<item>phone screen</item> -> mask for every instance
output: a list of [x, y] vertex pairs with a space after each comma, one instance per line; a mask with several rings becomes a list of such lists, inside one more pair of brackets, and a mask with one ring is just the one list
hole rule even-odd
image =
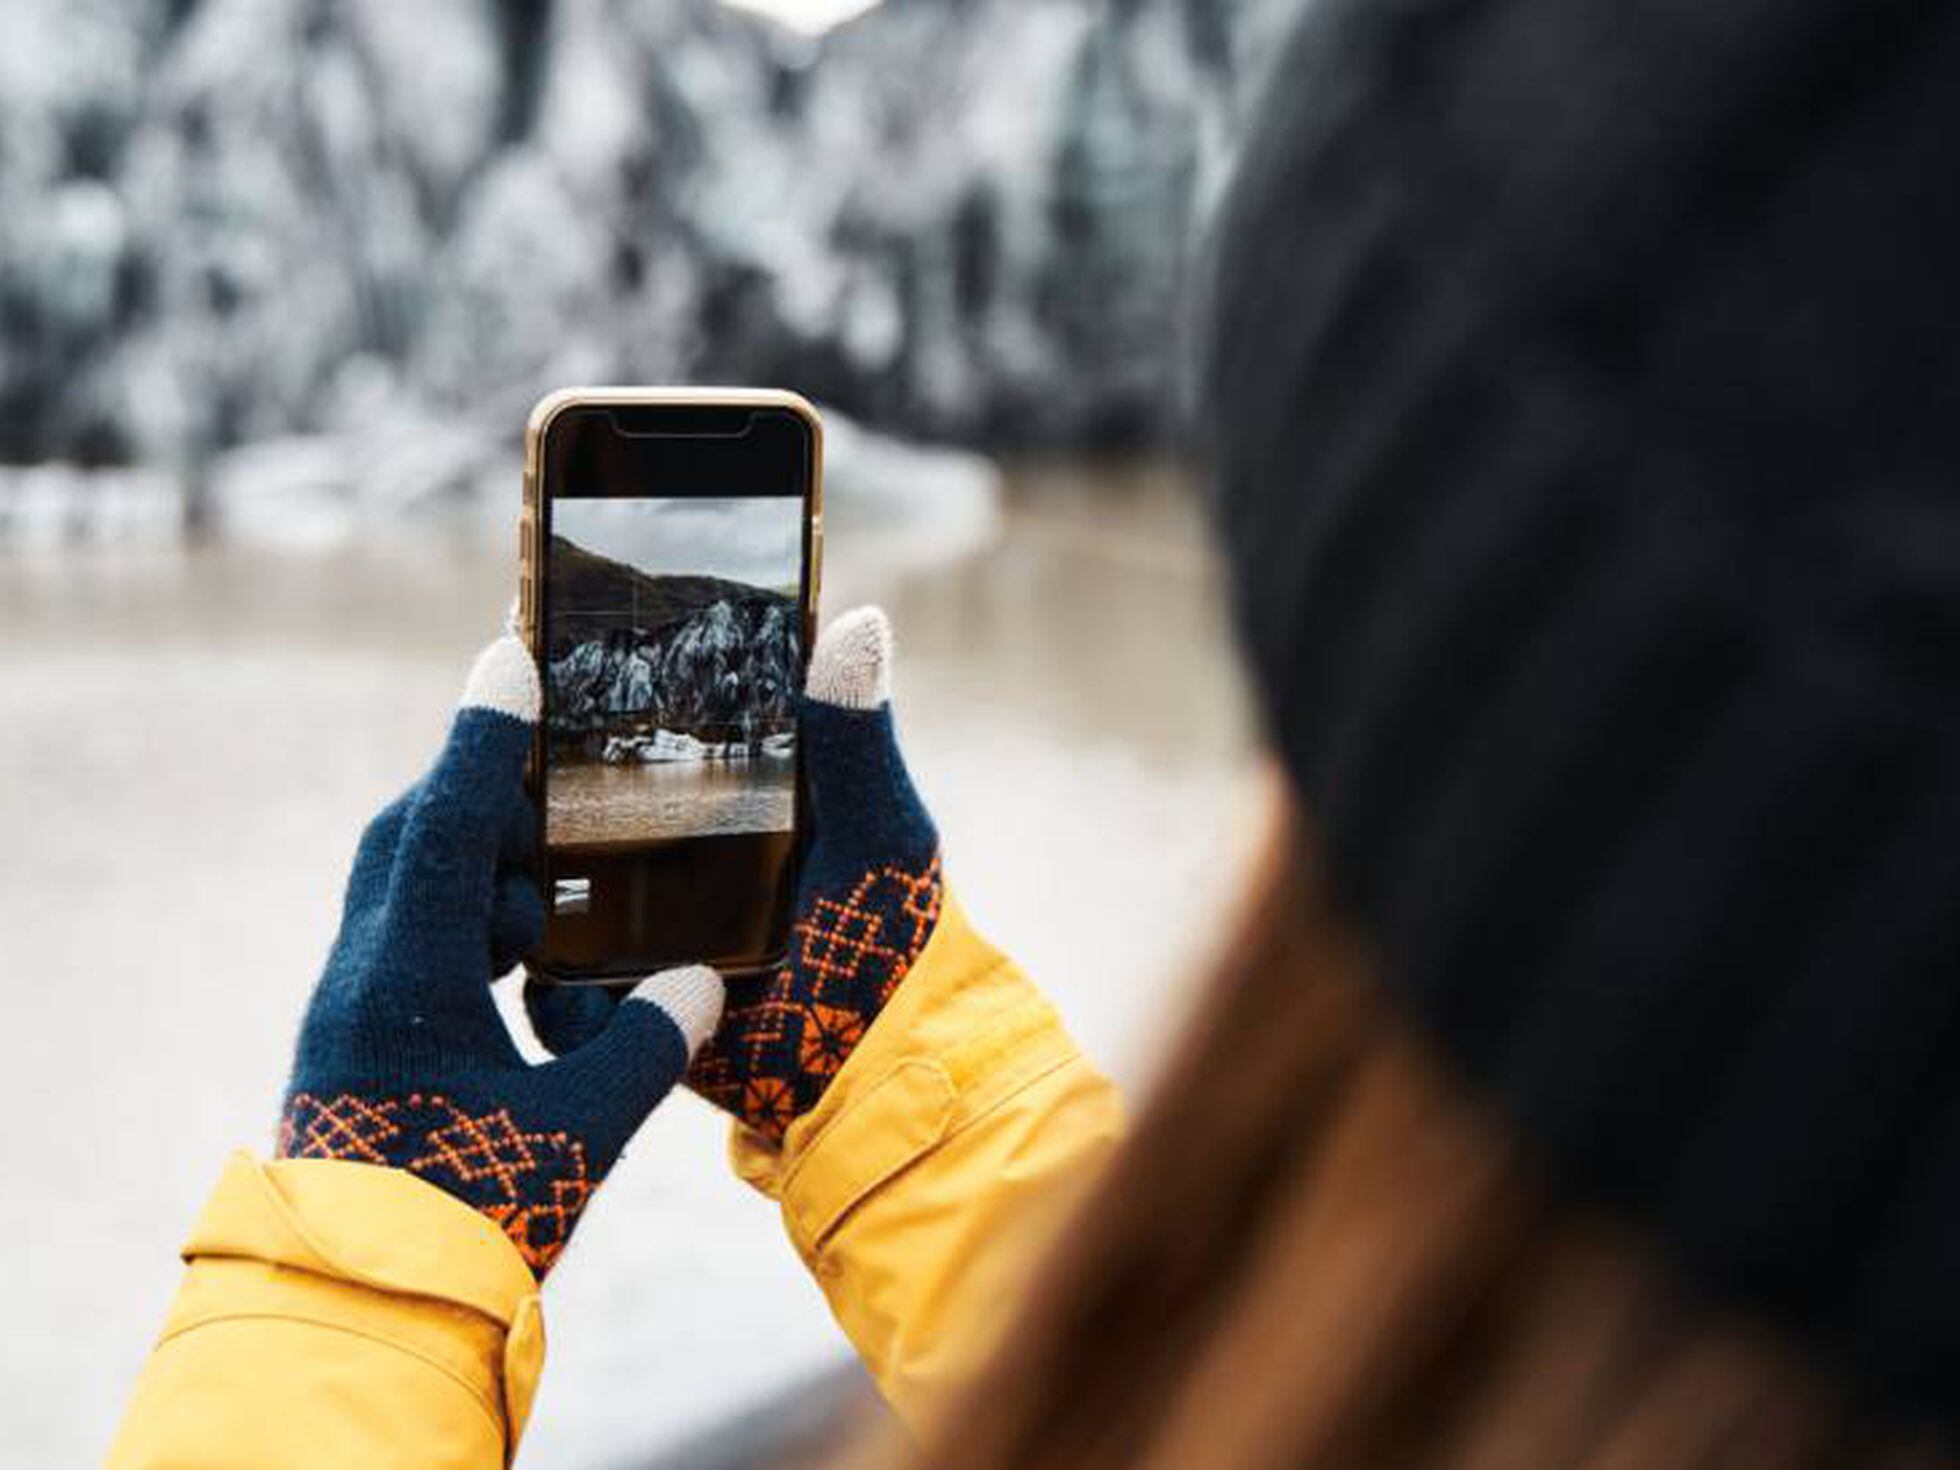
[[546, 941], [533, 966], [562, 979], [617, 979], [696, 960], [738, 970], [770, 964], [782, 951], [803, 800], [795, 713], [809, 633], [813, 450], [808, 424], [793, 412], [635, 406], [563, 411], [550, 422], [542, 457], [536, 642], [544, 689], [539, 789], [545, 856]]

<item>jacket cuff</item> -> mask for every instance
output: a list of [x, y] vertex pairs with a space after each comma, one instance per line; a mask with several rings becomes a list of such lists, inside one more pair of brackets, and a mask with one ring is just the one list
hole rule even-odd
[[949, 890], [933, 934], [907, 975], [812, 1110], [792, 1124], [779, 1145], [737, 1121], [730, 1136], [731, 1163], [738, 1176], [780, 1204], [793, 1244], [812, 1265], [829, 1236], [857, 1205], [882, 1185], [1038, 1079], [1080, 1056], [1053, 1008], [1008, 958], [979, 936]]
[[[513, 1453], [530, 1411], [543, 1364], [545, 1344], [537, 1281], [508, 1237], [490, 1220], [432, 1185], [403, 1171], [338, 1160], [282, 1160], [263, 1162], [242, 1151], [233, 1155], [181, 1252], [188, 1266], [204, 1260], [248, 1260], [403, 1299], [407, 1312], [388, 1312], [406, 1347], [426, 1355], [431, 1344], [422, 1338], [424, 1321], [439, 1335], [460, 1308], [503, 1340], [494, 1361], [482, 1362], [480, 1330], [446, 1335], [473, 1346], [449, 1356], [457, 1376], [488, 1380], [471, 1385], [500, 1408], [509, 1452]], [[195, 1309], [200, 1294], [188, 1291], [180, 1308]], [[197, 1324], [179, 1319], [170, 1330], [183, 1331]]]

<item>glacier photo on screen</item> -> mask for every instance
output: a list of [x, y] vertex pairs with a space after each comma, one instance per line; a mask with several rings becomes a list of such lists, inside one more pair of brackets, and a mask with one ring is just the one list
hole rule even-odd
[[793, 823], [795, 712], [800, 656], [801, 503], [793, 497], [682, 499], [563, 499], [552, 510], [545, 625], [548, 838], [556, 844], [614, 846], [716, 834], [789, 830]]

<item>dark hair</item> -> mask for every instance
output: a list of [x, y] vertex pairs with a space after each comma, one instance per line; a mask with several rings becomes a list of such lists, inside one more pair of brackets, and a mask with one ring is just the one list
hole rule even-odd
[[1301, 825], [1281, 843], [1176, 1060], [983, 1381], [935, 1429], [920, 1459], [938, 1470], [1232, 1470], [1946, 1466], [1960, 1392], [1960, 812], [1960, 288], [1960, 6], [1858, 0], [1316, 0], [1278, 67], [1221, 225], [1205, 375], [1218, 506], [1242, 639]]
[[1791, 1331], [1853, 1391], [1950, 1424], [1960, 1417], [1960, 563], [1960, 7], [1849, 0], [1318, 0], [1278, 70], [1221, 227], [1206, 372], [1218, 510], [1243, 637], [1271, 736], [1325, 844], [1329, 882], [1377, 948], [1380, 977], [1461, 1077], [1492, 1101], [1562, 1198], [1601, 1204], [1646, 1231], [1694, 1286]]

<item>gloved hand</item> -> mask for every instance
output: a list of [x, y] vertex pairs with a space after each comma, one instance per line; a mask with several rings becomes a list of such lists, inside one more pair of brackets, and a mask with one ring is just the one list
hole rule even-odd
[[938, 835], [912, 784], [897, 742], [890, 700], [891, 632], [882, 610], [868, 607], [845, 614], [826, 628], [813, 653], [798, 719], [814, 830], [801, 876], [785, 963], [771, 975], [745, 978], [731, 985], [723, 1025], [696, 1059], [687, 1079], [694, 1089], [766, 1136], [779, 1140], [794, 1120], [811, 1109], [909, 970], [932, 933], [941, 909], [942, 885]]
[[[693, 1089], [769, 1138], [780, 1140], [792, 1122], [813, 1107], [933, 934], [943, 890], [937, 833], [914, 788], [897, 744], [889, 698], [891, 633], [882, 610], [867, 607], [842, 615], [824, 631], [813, 652], [798, 721], [815, 834], [803, 867], [785, 963], [771, 974], [730, 980], [722, 1025], [696, 1058], [687, 1079]], [[588, 988], [538, 986], [526, 991], [526, 1004], [541, 1039], [555, 1050], [580, 1045], [607, 1021], [607, 997]]]
[[535, 839], [535, 817], [522, 783], [541, 701], [537, 670], [522, 642], [506, 635], [479, 656], [446, 744], [428, 775], [371, 822], [360, 843], [345, 900], [341, 929], [302, 1026], [279, 1134], [280, 1156], [348, 1160], [407, 1170], [495, 1220], [540, 1278], [555, 1263], [586, 1204], [634, 1131], [670, 1089], [721, 1015], [724, 994], [719, 977], [704, 965], [668, 971], [641, 982], [576, 1049], [539, 1067], [524, 1062], [496, 1010], [488, 987], [542, 935], [544, 904], [523, 866]]

